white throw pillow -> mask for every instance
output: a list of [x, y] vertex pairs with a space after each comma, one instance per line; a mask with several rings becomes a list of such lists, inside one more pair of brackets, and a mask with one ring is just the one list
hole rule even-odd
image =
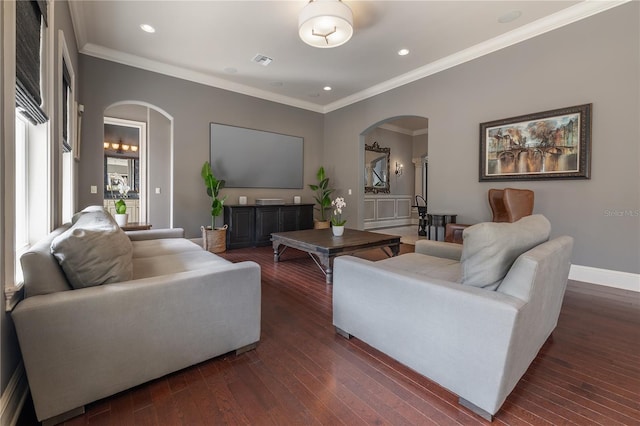
[[467, 228], [463, 231], [463, 246], [461, 259], [462, 273], [462, 284], [494, 290], [496, 289], [511, 267], [514, 261], [523, 253], [548, 240], [551, 228], [548, 220], [542, 215], [533, 215], [525, 217], [514, 223], [501, 223], [487, 222], [474, 225]]
[[76, 289], [110, 283], [130, 280], [133, 276], [132, 256], [133, 250], [131, 241], [105, 210], [85, 212], [77, 216], [74, 225], [51, 242], [51, 251], [59, 263], [72, 287]]

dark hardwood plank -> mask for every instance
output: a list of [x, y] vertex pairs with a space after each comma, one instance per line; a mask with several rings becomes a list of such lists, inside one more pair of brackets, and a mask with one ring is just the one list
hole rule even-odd
[[[221, 256], [233, 261], [254, 260], [262, 266], [262, 335], [257, 349], [240, 355], [226, 354], [88, 405], [86, 413], [65, 423], [69, 425], [225, 425], [356, 425], [360, 424], [421, 425], [477, 425], [489, 423], [458, 404], [456, 395], [355, 338], [348, 340], [336, 335], [332, 322], [332, 286], [326, 285], [324, 275], [306, 253], [291, 248], [286, 251], [286, 261], [274, 264], [272, 247], [228, 251]], [[640, 294], [570, 281], [556, 329], [494, 419], [495, 425], [639, 425], [640, 419]], [[18, 425], [36, 424], [32, 404], [29, 399]], [[375, 261], [387, 258], [380, 249], [359, 252], [356, 256]], [[401, 243], [401, 253], [412, 252], [413, 247]]]

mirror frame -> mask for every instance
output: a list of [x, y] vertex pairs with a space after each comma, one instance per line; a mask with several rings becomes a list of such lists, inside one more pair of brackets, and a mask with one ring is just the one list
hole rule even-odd
[[[390, 147], [380, 147], [377, 141], [374, 141], [372, 145], [365, 144], [365, 164], [366, 162], [366, 151], [370, 151], [380, 153], [386, 153], [386, 161], [387, 169], [385, 185], [381, 187], [375, 186], [367, 186], [365, 181], [365, 193], [390, 193], [390, 185], [389, 181], [390, 171]], [[366, 163], [365, 165], [365, 171], [366, 169]]]

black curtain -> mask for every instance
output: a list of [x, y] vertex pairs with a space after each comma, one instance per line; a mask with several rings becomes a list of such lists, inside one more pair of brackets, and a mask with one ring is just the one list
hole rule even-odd
[[18, 0], [16, 4], [16, 105], [25, 116], [34, 124], [44, 123], [48, 120], [41, 107], [42, 101], [40, 87], [41, 55], [41, 24], [43, 17], [46, 26], [47, 6], [46, 0], [34, 1]]

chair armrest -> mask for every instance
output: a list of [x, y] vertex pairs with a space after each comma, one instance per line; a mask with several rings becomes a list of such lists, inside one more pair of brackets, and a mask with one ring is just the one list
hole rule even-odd
[[428, 240], [418, 240], [415, 244], [415, 252], [418, 253], [437, 257], [450, 259], [459, 261], [462, 253], [462, 245], [460, 244]]
[[184, 228], [166, 228], [164, 229], [147, 230], [129, 231], [125, 232], [128, 237], [133, 241], [137, 241], [157, 239], [172, 238], [184, 238]]

